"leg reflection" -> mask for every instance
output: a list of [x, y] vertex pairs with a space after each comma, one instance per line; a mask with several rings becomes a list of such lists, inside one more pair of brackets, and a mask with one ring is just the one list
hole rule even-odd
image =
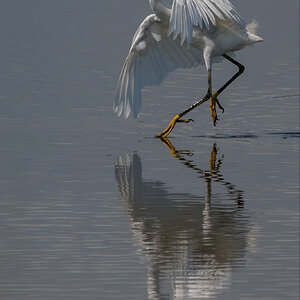
[[[188, 150], [176, 150], [172, 143], [166, 138], [160, 138], [161, 142], [166, 145], [170, 152], [172, 156], [177, 159], [187, 167], [193, 170], [199, 174], [201, 178], [205, 179], [207, 186], [207, 201], [210, 202], [211, 196], [212, 182], [218, 182], [225, 186], [228, 192], [228, 194], [234, 197], [239, 208], [241, 208], [244, 206], [243, 195], [243, 191], [236, 189], [235, 185], [229, 182], [224, 180], [224, 176], [220, 173], [220, 168], [222, 164], [223, 158], [217, 159], [218, 150], [216, 143], [213, 144], [212, 149], [210, 155], [209, 163], [210, 169], [206, 170], [197, 167], [194, 163], [190, 158], [194, 154]], [[189, 159], [185, 158], [189, 155]]]

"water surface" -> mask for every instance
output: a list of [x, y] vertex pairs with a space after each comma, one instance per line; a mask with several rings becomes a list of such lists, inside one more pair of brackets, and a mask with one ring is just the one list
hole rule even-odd
[[[112, 104], [115, 86], [135, 29], [144, 17], [151, 12], [147, 1], [133, 1], [121, 2], [88, 0], [20, 1], [0, 1], [0, 80], [1, 84], [0, 99], [0, 299], [13, 299], [298, 299], [299, 291], [299, 3], [295, 0], [286, 3], [278, 0], [268, 1], [233, 1], [248, 22], [255, 18], [265, 42], [240, 52], [236, 58], [246, 66], [246, 72], [219, 98], [226, 110], [215, 129], [211, 123], [208, 105], [201, 107], [188, 116], [195, 120], [195, 124], [178, 124], [169, 139], [163, 142], [152, 137], [163, 129], [171, 118], [205, 94], [207, 81], [204, 68], [180, 70], [170, 75], [160, 87], [144, 88], [142, 112], [138, 120], [125, 120], [112, 115]], [[235, 72], [235, 67], [224, 62], [214, 67], [214, 86], [218, 87]]]

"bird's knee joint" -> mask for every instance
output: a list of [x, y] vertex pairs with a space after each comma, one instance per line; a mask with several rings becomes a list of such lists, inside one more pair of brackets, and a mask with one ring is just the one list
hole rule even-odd
[[241, 65], [239, 65], [239, 72], [242, 73], [245, 71], [245, 66]]
[[212, 97], [212, 91], [210, 90], [208, 90], [206, 95], [205, 98], [208, 99]]

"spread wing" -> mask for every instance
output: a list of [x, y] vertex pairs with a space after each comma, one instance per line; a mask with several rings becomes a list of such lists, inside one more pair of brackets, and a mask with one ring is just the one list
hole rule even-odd
[[180, 35], [182, 45], [186, 40], [189, 45], [191, 43], [193, 35], [193, 26], [197, 26], [204, 30], [205, 26], [208, 30], [212, 26], [216, 25], [216, 19], [229, 20], [241, 26], [246, 27], [245, 23], [239, 15], [231, 3], [227, 0], [173, 0], [172, 10], [169, 28], [169, 35], [172, 35], [175, 40], [179, 34]]
[[179, 68], [189, 68], [198, 65], [203, 62], [203, 57], [202, 52], [186, 45], [181, 45], [178, 39], [174, 39], [168, 36], [168, 26], [161, 23], [156, 19], [155, 15], [149, 15], [143, 22], [138, 29], [134, 37], [133, 43], [127, 58], [123, 66], [118, 82], [114, 104], [114, 111], [119, 116], [123, 113], [126, 119], [132, 113], [136, 119], [141, 108], [141, 88], [147, 85], [159, 85], [167, 76], [171, 72]]

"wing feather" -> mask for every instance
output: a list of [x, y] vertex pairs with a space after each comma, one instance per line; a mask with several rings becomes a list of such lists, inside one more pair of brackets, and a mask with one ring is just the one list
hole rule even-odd
[[201, 29], [210, 29], [210, 27], [216, 25], [216, 19], [227, 20], [233, 22], [242, 27], [245, 28], [246, 24], [239, 15], [232, 4], [227, 0], [173, 0], [173, 2], [168, 34], [173, 36], [174, 40], [181, 34], [181, 45], [186, 41], [188, 45], [191, 43], [193, 36], [193, 26], [197, 26]]
[[[131, 113], [136, 118], [141, 110], [141, 90], [144, 86], [151, 85], [158, 85], [172, 72], [178, 68], [189, 68], [203, 63], [203, 56], [201, 51], [186, 45], [181, 45], [180, 39], [174, 39], [168, 36], [168, 26], [162, 23], [155, 22], [144, 26], [140, 25], [138, 32], [125, 62], [121, 71], [115, 97], [114, 106], [114, 110], [120, 117], [123, 113], [126, 119]], [[137, 46], [143, 41], [146, 46], [141, 49]]]

